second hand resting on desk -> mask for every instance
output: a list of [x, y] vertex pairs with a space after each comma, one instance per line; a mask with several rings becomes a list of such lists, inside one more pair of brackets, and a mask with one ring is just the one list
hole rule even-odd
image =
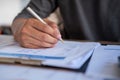
[[[39, 17], [29, 6], [27, 9], [35, 18], [39, 20], [44, 24], [48, 25], [49, 26], [41, 17], [40, 19], [40, 15]], [[63, 38], [62, 40], [61, 36], [59, 36], [59, 40], [63, 43]]]

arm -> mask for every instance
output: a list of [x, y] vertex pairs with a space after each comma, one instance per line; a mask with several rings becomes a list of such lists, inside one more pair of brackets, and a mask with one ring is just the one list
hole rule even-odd
[[[43, 18], [44, 18], [45, 22], [50, 26], [52, 27], [49, 27], [38, 20], [34, 18], [33, 17], [33, 16], [29, 14], [29, 12], [25, 9], [17, 16], [13, 22], [12, 26], [12, 30], [14, 35], [15, 40], [19, 42], [21, 45], [21, 46], [29, 48], [39, 48], [48, 47], [52, 47], [57, 43], [58, 39], [58, 38], [60, 35], [60, 33], [59, 32], [56, 24], [52, 22], [45, 18], [46, 17], [53, 11], [54, 11], [54, 9], [58, 6], [54, 6], [56, 5], [56, 2], [53, 0], [32, 0], [29, 4], [28, 6], [32, 7], [37, 14]], [[48, 6], [44, 6], [47, 4]], [[40, 6], [41, 5], [43, 6]], [[49, 10], [48, 8], [49, 7]]]

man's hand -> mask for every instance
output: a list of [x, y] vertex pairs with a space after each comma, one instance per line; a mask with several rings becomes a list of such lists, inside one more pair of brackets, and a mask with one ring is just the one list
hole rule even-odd
[[17, 19], [13, 22], [12, 29], [14, 36], [14, 37], [21, 45], [22, 46], [28, 48], [41, 48], [50, 47], [54, 47], [54, 46], [58, 41], [59, 37], [61, 36], [57, 26], [56, 24], [46, 19], [43, 20], [49, 25], [44, 24], [38, 20], [33, 18], [29, 18], [31, 19]]

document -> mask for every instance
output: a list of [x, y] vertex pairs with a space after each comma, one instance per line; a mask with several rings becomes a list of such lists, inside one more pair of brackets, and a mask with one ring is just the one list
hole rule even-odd
[[105, 46], [101, 46], [97, 48], [94, 52], [88, 67], [86, 73], [88, 75], [99, 77], [106, 78], [112, 80], [120, 80], [120, 69], [118, 60], [118, 56], [120, 56], [120, 45], [109, 45]]
[[37, 60], [42, 61], [41, 65], [46, 65], [59, 67], [68, 68], [77, 69], [81, 67], [85, 62], [92, 54], [95, 48], [96, 48], [101, 45], [99, 44], [101, 43], [93, 42], [85, 42], [69, 41], [65, 41], [64, 44], [60, 42], [57, 43], [55, 47], [51, 48], [34, 49], [25, 48], [21, 47], [18, 43], [16, 43], [0, 48], [0, 58], [9, 58], [9, 59], [11, 58], [15, 60], [17, 59], [32, 60]]

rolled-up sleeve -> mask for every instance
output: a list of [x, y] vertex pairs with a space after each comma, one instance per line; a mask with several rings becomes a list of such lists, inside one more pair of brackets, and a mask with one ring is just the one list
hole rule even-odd
[[41, 18], [44, 18], [50, 15], [50, 13], [52, 13], [57, 7], [57, 0], [31, 0], [29, 4], [28, 3], [27, 7], [24, 8], [21, 13], [18, 14], [15, 19], [18, 18], [29, 18], [33, 17], [26, 9], [28, 6], [32, 8]]

